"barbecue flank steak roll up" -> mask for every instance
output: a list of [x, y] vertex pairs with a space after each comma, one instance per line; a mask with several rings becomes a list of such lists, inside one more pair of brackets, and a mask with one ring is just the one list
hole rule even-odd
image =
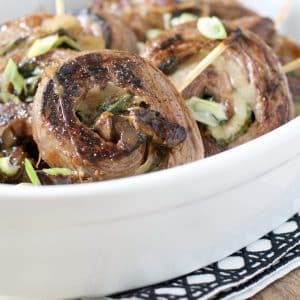
[[33, 115], [33, 134], [43, 160], [47, 162], [50, 167], [62, 167], [77, 171], [82, 179], [102, 180], [146, 173], [155, 170], [172, 167], [203, 158], [204, 151], [201, 138], [197, 126], [180, 95], [166, 77], [159, 71], [140, 57], [122, 52], [105, 50], [100, 52], [81, 53], [55, 68], [49, 69], [39, 87], [34, 100]]
[[[293, 116], [293, 106], [286, 76], [282, 71], [282, 66], [273, 51], [256, 35], [246, 30], [234, 32], [236, 37], [225, 51], [189, 85], [183, 90], [182, 95], [187, 101], [194, 114], [194, 117], [198, 120], [205, 146], [206, 156], [212, 155], [244, 143], [262, 135], [288, 122]], [[215, 48], [219, 45], [221, 41], [206, 39], [197, 28], [197, 22], [191, 22], [176, 27], [147, 43], [144, 57], [167, 74], [176, 86], [180, 85], [191, 71]], [[230, 34], [233, 30], [228, 24], [227, 29]]]

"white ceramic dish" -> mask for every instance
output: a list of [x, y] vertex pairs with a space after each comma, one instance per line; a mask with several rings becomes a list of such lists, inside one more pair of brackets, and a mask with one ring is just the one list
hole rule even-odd
[[[86, 296], [104, 295], [155, 283], [187, 273], [232, 253], [263, 235], [300, 210], [300, 117], [265, 136], [235, 149], [208, 159], [181, 167], [138, 177], [86, 185], [36, 188], [22, 188], [0, 185], [0, 293], [4, 295], [42, 299], [65, 299]], [[44, 7], [51, 6], [53, 1], [20, 0], [0, 1], [4, 8], [0, 13], [0, 20], [37, 11], [37, 1]], [[294, 24], [299, 24], [300, 2], [296, 1], [290, 17], [282, 29], [299, 40], [300, 32]], [[265, 14], [273, 15], [280, 10], [282, 0], [249, 1], [249, 5], [261, 8]], [[77, 7], [87, 1], [73, 0], [68, 5]]]

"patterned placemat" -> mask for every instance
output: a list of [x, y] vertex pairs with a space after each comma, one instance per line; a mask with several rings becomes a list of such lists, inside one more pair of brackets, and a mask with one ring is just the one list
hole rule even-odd
[[285, 223], [264, 237], [232, 255], [216, 263], [180, 278], [149, 287], [109, 297], [115, 299], [175, 300], [214, 299], [245, 299], [254, 295], [273, 282], [300, 266], [300, 215], [299, 213]]

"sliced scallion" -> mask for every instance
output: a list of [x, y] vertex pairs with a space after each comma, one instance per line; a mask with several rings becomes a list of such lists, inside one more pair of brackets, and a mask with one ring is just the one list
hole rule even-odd
[[226, 39], [228, 35], [224, 26], [220, 19], [216, 17], [203, 17], [198, 19], [197, 27], [200, 33], [207, 38], [213, 40], [219, 40]]
[[182, 13], [180, 16], [172, 18], [170, 21], [171, 27], [173, 27], [190, 22], [195, 21], [199, 18], [195, 15], [190, 13]]
[[4, 157], [0, 158], [0, 173], [7, 177], [12, 177], [16, 175], [20, 168], [19, 166], [16, 166], [11, 163], [10, 158], [11, 157]]
[[193, 97], [188, 100], [187, 99], [187, 104], [196, 120], [201, 123], [212, 127], [216, 127], [218, 126], [223, 122], [228, 120], [226, 113], [225, 107], [221, 104], [213, 101], [205, 100], [197, 97]]
[[43, 169], [43, 172], [47, 174], [47, 175], [54, 176], [70, 176], [72, 175], [72, 171], [70, 169], [66, 168], [52, 168], [50, 169]]
[[11, 102], [16, 104], [20, 104], [21, 102], [21, 100], [16, 95], [6, 92], [1, 92], [0, 95], [0, 103], [3, 102], [1, 103], [6, 103]]
[[171, 28], [171, 24], [172, 14], [170, 13], [165, 13], [163, 16], [164, 26], [165, 30], [169, 30]]
[[41, 183], [40, 180], [38, 176], [29, 159], [25, 159], [24, 165], [25, 163], [25, 169], [26, 173], [32, 184], [37, 186], [42, 184]]
[[10, 84], [12, 84], [17, 95], [20, 95], [25, 88], [25, 83], [24, 79], [18, 70], [18, 67], [15, 62], [11, 59], [8, 62], [4, 71], [2, 82], [2, 91], [4, 92], [8, 92], [8, 88]]
[[156, 38], [164, 32], [163, 30], [159, 29], [151, 29], [147, 31], [146, 36], [148, 40], [152, 40]]
[[127, 109], [130, 103], [130, 101], [129, 101], [132, 97], [133, 96], [129, 94], [125, 94], [116, 98], [114, 102], [111, 104], [109, 104], [105, 103], [100, 106], [99, 110], [103, 112], [106, 111], [106, 112], [115, 113], [119, 113]]
[[68, 36], [64, 35], [65, 36], [60, 36], [57, 34], [40, 39], [36, 40], [30, 48], [27, 54], [28, 58], [33, 58], [47, 53], [53, 49], [57, 48], [65, 44], [70, 48], [76, 50], [80, 50], [80, 48], [79, 44]]

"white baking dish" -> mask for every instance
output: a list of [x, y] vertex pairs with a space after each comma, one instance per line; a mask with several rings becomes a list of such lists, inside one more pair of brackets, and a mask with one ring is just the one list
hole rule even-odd
[[[232, 253], [263, 235], [300, 210], [300, 117], [288, 124], [250, 143], [208, 159], [173, 169], [137, 177], [85, 185], [54, 187], [15, 187], [0, 185], [0, 294], [4, 295], [42, 299], [61, 299], [110, 294], [155, 283], [187, 273]], [[37, 10], [35, 0], [20, 1], [16, 0], [2, 1], [3, 7], [0, 13], [1, 20]], [[292, 15], [283, 28], [291, 35], [299, 39], [300, 33], [294, 23], [299, 24], [300, 2], [295, 2]], [[250, 5], [262, 8], [265, 13], [273, 14], [279, 11], [282, 0], [249, 1]], [[87, 1], [72, 0], [69, 4], [74, 7]], [[40, 0], [43, 6], [51, 6], [53, 1]]]

